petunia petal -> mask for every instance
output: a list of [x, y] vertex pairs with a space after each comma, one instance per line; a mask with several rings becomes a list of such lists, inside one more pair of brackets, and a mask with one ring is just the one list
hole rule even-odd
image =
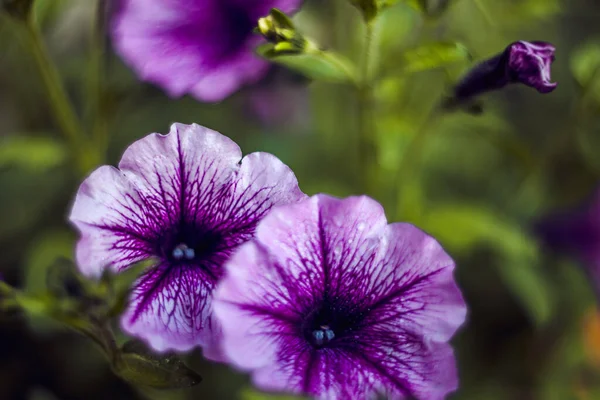
[[[448, 344], [435, 344], [427, 347], [421, 343], [411, 343], [407, 341], [401, 349], [381, 348], [362, 348], [356, 351], [339, 350], [335, 349], [324, 352], [314, 351], [298, 340], [288, 339], [281, 348], [277, 362], [264, 366], [253, 373], [253, 381], [260, 389], [276, 392], [286, 391], [297, 394], [307, 394], [319, 400], [354, 400], [375, 399], [384, 393], [389, 400], [405, 400], [414, 398], [433, 400], [442, 400], [450, 392], [456, 390], [458, 382], [452, 349]], [[444, 382], [436, 385], [431, 382]], [[394, 345], [398, 346], [398, 339]]]
[[305, 202], [280, 207], [272, 211], [261, 223], [256, 233], [257, 240], [267, 248], [277, 248], [277, 277], [290, 295], [289, 301], [297, 306], [311, 307], [314, 300], [319, 300], [326, 286], [331, 297], [345, 297], [350, 292], [356, 298], [361, 298], [363, 288], [368, 287], [368, 267], [375, 262], [381, 233], [386, 224], [384, 211], [378, 203], [367, 197], [351, 197], [343, 201], [326, 195], [318, 195]]
[[229, 186], [241, 158], [241, 151], [235, 143], [223, 135], [197, 125], [174, 124], [168, 135], [152, 134], [132, 144], [125, 152], [119, 165], [120, 170], [105, 166], [92, 173], [82, 184], [75, 199], [70, 218], [81, 233], [82, 238], [77, 245], [77, 259], [80, 269], [88, 275], [97, 276], [108, 266], [119, 270], [150, 256], [158, 256], [156, 247], [167, 229], [187, 217], [196, 219], [199, 212], [206, 218], [224, 207], [219, 207], [223, 194], [229, 192]]
[[211, 320], [211, 292], [215, 283], [211, 277], [195, 266], [179, 266], [175, 268], [161, 263], [147, 272], [135, 283], [129, 307], [122, 317], [122, 327], [127, 333], [144, 339], [154, 349], [160, 352], [168, 350], [186, 351], [197, 345], [205, 346], [210, 349], [214, 348], [214, 341], [218, 328], [216, 324]]
[[215, 292], [214, 312], [221, 317], [219, 321], [227, 335], [223, 344], [223, 350], [238, 367], [246, 370], [271, 365], [275, 362], [278, 350], [282, 344], [282, 338], [295, 336], [295, 326], [301, 321], [301, 316], [289, 301], [292, 295], [280, 279], [261, 279], [265, 270], [270, 278], [280, 269], [270, 264], [270, 256], [254, 242], [249, 242], [239, 247], [227, 264], [227, 279], [222, 280]]
[[83, 273], [89, 276], [100, 276], [105, 267], [110, 267], [117, 271], [153, 255], [152, 240], [162, 223], [153, 216], [143, 196], [124, 175], [121, 171], [109, 166], [103, 166], [92, 173], [80, 186], [69, 218], [81, 233], [81, 238], [76, 247], [76, 257], [78, 266]]
[[[347, 352], [334, 350], [325, 352], [317, 352], [307, 347], [298, 341], [288, 341], [287, 346], [282, 348], [278, 362], [256, 370], [252, 377], [253, 383], [261, 389], [274, 392], [286, 391], [296, 394], [306, 394], [318, 400], [375, 400], [378, 393], [384, 393], [384, 381], [380, 375], [366, 364], [360, 355], [351, 354]], [[295, 354], [293, 358], [288, 354]]]
[[429, 340], [441, 342], [449, 340], [466, 318], [466, 308], [460, 292], [453, 278], [454, 262], [442, 248], [437, 241], [412, 225], [405, 223], [395, 223], [388, 226], [382, 244], [387, 250], [372, 272], [375, 279], [369, 293], [371, 298], [375, 299], [369, 306], [370, 314], [363, 324], [367, 326], [374, 326], [394, 332], [400, 331], [419, 332]]
[[124, 153], [119, 166], [127, 178], [137, 187], [143, 189], [147, 202], [154, 206], [163, 219], [171, 223], [178, 222], [182, 219], [197, 219], [199, 214], [204, 216], [202, 206], [208, 211], [214, 211], [208, 208], [217, 204], [232, 178], [242, 157], [240, 148], [230, 139], [219, 133], [197, 125], [173, 124], [168, 135], [152, 134], [132, 144]]
[[385, 388], [389, 399], [422, 399], [441, 400], [458, 388], [458, 378], [455, 360], [452, 348], [447, 342], [436, 342], [422, 336], [419, 332], [413, 333], [399, 329], [390, 329], [382, 324], [371, 326], [361, 331], [362, 338], [353, 354], [361, 360], [363, 368], [372, 372], [375, 380], [381, 382]]
[[223, 213], [219, 227], [220, 231], [233, 231], [238, 239], [234, 245], [244, 242], [252, 237], [257, 223], [273, 206], [282, 204], [295, 203], [308, 197], [299, 189], [297, 180], [291, 169], [272, 154], [260, 152], [248, 154], [243, 158], [235, 175], [231, 180], [228, 191], [225, 195], [229, 200], [223, 206]]
[[541, 93], [548, 93], [552, 91], [557, 87], [557, 83], [551, 81], [551, 65], [554, 60], [555, 47], [549, 43], [541, 42], [534, 42], [518, 41], [509, 46], [509, 60], [508, 65], [510, 73], [514, 75], [513, 79], [536, 89]]

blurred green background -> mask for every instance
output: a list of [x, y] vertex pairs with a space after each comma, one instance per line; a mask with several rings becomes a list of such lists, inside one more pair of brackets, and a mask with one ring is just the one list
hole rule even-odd
[[[586, 276], [574, 261], [545, 252], [532, 234], [532, 224], [554, 210], [579, 204], [595, 189], [600, 173], [600, 5], [596, 0], [436, 0], [425, 2], [400, 0], [377, 19], [371, 58], [374, 74], [371, 103], [371, 141], [377, 152], [377, 163], [367, 169], [368, 193], [383, 203], [390, 221], [410, 221], [434, 235], [457, 261], [457, 277], [469, 307], [468, 321], [454, 340], [461, 379], [460, 389], [452, 399], [600, 399], [600, 321]], [[356, 91], [348, 85], [308, 80], [278, 66], [262, 82], [245, 88], [220, 104], [203, 104], [191, 98], [171, 99], [154, 86], [139, 82], [106, 43], [96, 12], [99, 6], [93, 0], [37, 0], [34, 5], [39, 27], [85, 130], [100, 141], [75, 150], [67, 145], [55, 120], [35, 60], [18, 30], [4, 18], [0, 22], [0, 272], [7, 282], [32, 293], [44, 290], [45, 270], [59, 256], [72, 257], [75, 234], [65, 221], [76, 189], [86, 172], [101, 163], [116, 164], [127, 145], [150, 132], [168, 132], [171, 122], [196, 123], [215, 129], [237, 141], [246, 153], [258, 150], [272, 152], [293, 168], [306, 194], [325, 192], [341, 196], [363, 193], [362, 166]], [[224, 366], [203, 361], [200, 354], [191, 354], [187, 362], [205, 378], [198, 386], [186, 390], [158, 391], [131, 386], [113, 375], [103, 356], [89, 340], [45, 318], [0, 313], [0, 399], [232, 399], [255, 400], [271, 398], [249, 389], [248, 379]], [[441, 115], [435, 107], [451, 84], [473, 64], [464, 54], [476, 61], [494, 55], [516, 40], [545, 40], [557, 47], [552, 78], [560, 83], [556, 91], [545, 96], [518, 84], [483, 97], [484, 114], [476, 116], [461, 111]], [[309, 0], [294, 20], [303, 34], [357, 62], [362, 54], [364, 31], [358, 11], [345, 0]]]

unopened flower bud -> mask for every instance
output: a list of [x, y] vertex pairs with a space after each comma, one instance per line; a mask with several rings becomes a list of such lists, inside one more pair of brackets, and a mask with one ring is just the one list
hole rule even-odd
[[549, 43], [520, 41], [511, 44], [501, 53], [476, 65], [454, 88], [453, 102], [463, 102], [488, 91], [497, 90], [511, 83], [520, 83], [534, 88], [541, 93], [548, 93], [554, 90], [558, 84], [550, 81], [550, 67], [555, 58], [554, 55], [555, 47]]

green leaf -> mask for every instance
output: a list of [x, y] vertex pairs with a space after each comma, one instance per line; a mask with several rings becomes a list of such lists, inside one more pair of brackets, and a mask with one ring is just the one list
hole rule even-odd
[[421, 23], [420, 18], [415, 17], [414, 13], [409, 10], [405, 7], [394, 7], [380, 13], [379, 17], [374, 22], [374, 33], [373, 38], [374, 42], [374, 48], [378, 49], [374, 55], [380, 54], [381, 60], [385, 65], [381, 68], [396, 70], [398, 65], [398, 61], [402, 56], [403, 52], [407, 47], [412, 46], [414, 32], [419, 29]]
[[151, 387], [157, 389], [170, 389], [185, 388], [194, 386], [202, 380], [201, 376], [189, 368], [178, 357], [171, 355], [158, 355], [153, 353], [139, 341], [133, 340], [124, 344], [121, 350], [119, 359], [113, 367], [116, 373], [124, 379], [131, 383]]
[[126, 269], [118, 273], [113, 273], [110, 269], [106, 269], [101, 279], [100, 285], [98, 285], [98, 289], [101, 293], [106, 291], [110, 300], [109, 309], [109, 316], [118, 316], [123, 312], [127, 304], [134, 281], [140, 277], [147, 268], [156, 265], [157, 261], [153, 258], [149, 258], [141, 261], [130, 266]]
[[25, 287], [27, 292], [40, 293], [47, 289], [47, 278], [48, 272], [58, 258], [72, 258], [73, 246], [75, 242], [75, 236], [71, 231], [60, 229], [53, 229], [41, 233], [40, 235], [36, 237], [27, 252], [28, 256], [26, 263], [26, 268]]
[[278, 27], [283, 28], [285, 28], [293, 30], [296, 28], [295, 27], [291, 19], [284, 13], [278, 9], [274, 8], [272, 9], [271, 9], [269, 14]]
[[0, 167], [15, 166], [31, 170], [45, 170], [59, 166], [64, 163], [67, 157], [67, 150], [63, 144], [51, 138], [42, 137], [11, 136], [4, 139], [0, 142]]
[[86, 291], [86, 282], [77, 270], [77, 268], [73, 262], [69, 259], [60, 257], [53, 262], [47, 270], [46, 277], [46, 287], [48, 292], [57, 298], [61, 299], [68, 298], [73, 298], [81, 300], [85, 297]]
[[534, 321], [539, 324], [547, 322], [552, 313], [553, 303], [551, 288], [544, 271], [540, 266], [540, 256], [537, 242], [522, 231], [519, 225], [508, 220], [504, 217], [478, 205], [454, 204], [444, 204], [431, 208], [423, 223], [423, 228], [437, 238], [443, 246], [454, 252], [463, 253], [470, 251], [476, 245], [485, 244], [494, 249], [500, 256], [500, 261], [497, 266], [498, 270], [508, 288], [515, 294]]
[[414, 73], [448, 66], [455, 63], [464, 62], [470, 60], [470, 55], [466, 47], [459, 43], [453, 42], [440, 42], [420, 46], [409, 50], [404, 53], [402, 62], [404, 71], [410, 73]]
[[291, 69], [301, 73], [311, 79], [330, 82], [353, 82], [357, 79], [354, 65], [348, 60], [337, 53], [315, 50], [310, 51], [306, 53], [294, 55], [276, 55], [272, 53], [273, 44], [266, 44], [257, 49], [258, 54], [272, 61], [283, 65]]
[[546, 273], [537, 265], [531, 263], [536, 261], [518, 256], [504, 258], [498, 267], [499, 274], [503, 278], [504, 282], [529, 313], [532, 318], [538, 325], [542, 325], [548, 321], [552, 314], [553, 303], [552, 299], [553, 295], [546, 277]]

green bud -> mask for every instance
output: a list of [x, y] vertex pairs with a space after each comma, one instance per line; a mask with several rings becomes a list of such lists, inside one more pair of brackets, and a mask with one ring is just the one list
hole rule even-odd
[[271, 9], [269, 15], [259, 19], [257, 31], [270, 42], [277, 43], [281, 41], [288, 40], [295, 35], [295, 28], [291, 20], [282, 12], [276, 9]]
[[269, 15], [259, 19], [256, 31], [262, 35], [268, 42], [272, 44], [268, 51], [269, 57], [286, 54], [300, 54], [304, 52], [308, 46], [308, 42], [296, 29], [289, 17], [277, 9], [271, 9]]

